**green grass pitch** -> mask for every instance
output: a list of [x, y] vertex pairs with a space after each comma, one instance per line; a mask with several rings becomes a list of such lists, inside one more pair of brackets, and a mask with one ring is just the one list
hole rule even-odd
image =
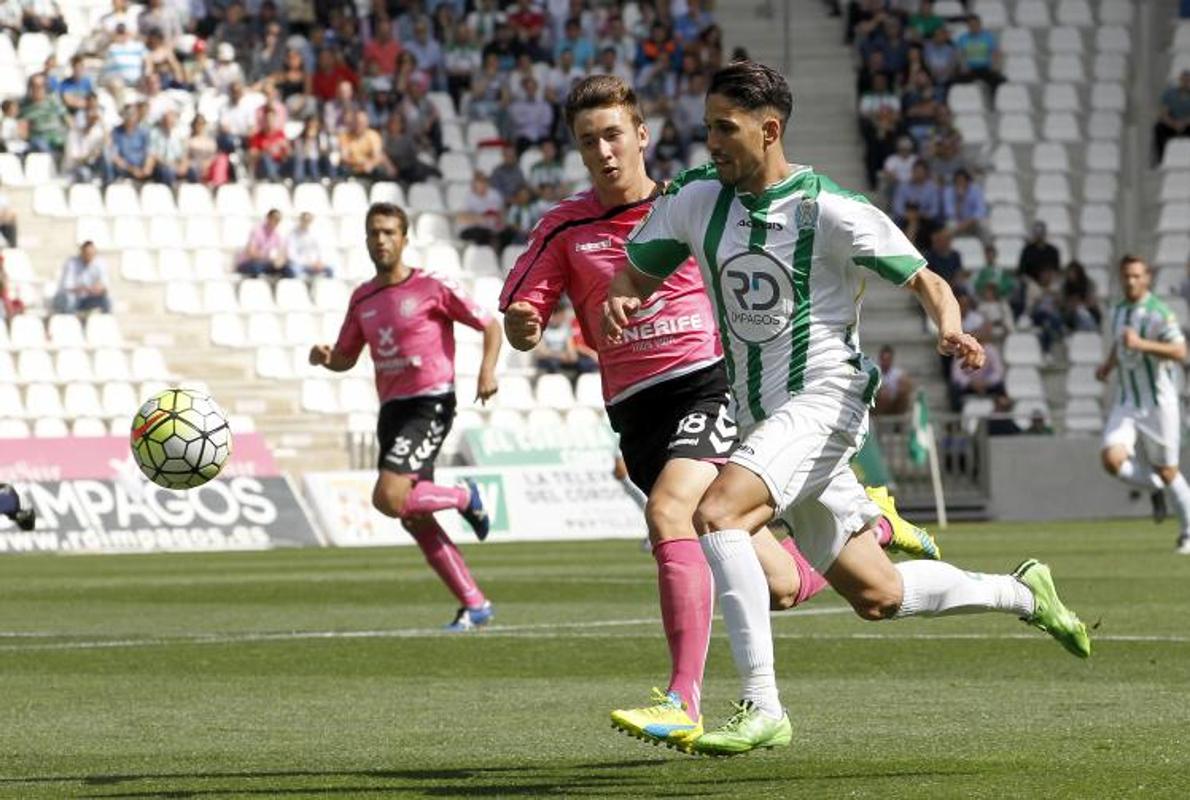
[[[792, 748], [714, 761], [658, 749], [613, 732], [606, 716], [612, 707], [643, 704], [652, 685], [665, 686], [668, 658], [657, 616], [653, 560], [632, 542], [464, 545], [466, 557], [497, 607], [496, 625], [478, 635], [448, 636], [432, 632], [452, 617], [454, 605], [412, 548], [361, 551], [317, 550], [217, 555], [83, 558], [11, 557], [0, 561], [0, 796], [19, 798], [446, 797], [1051, 798], [1190, 797], [1190, 558], [1174, 556], [1172, 525], [1102, 521], [1082, 524], [962, 525], [940, 538], [947, 559], [974, 570], [1007, 571], [1029, 554], [1050, 562], [1064, 597], [1096, 629], [1095, 656], [1087, 663], [1069, 656], [1051, 639], [1004, 615], [873, 623], [857, 620], [829, 590], [798, 612], [775, 615], [778, 677], [796, 729]], [[723, 721], [738, 690], [724, 631], [717, 625], [703, 698], [709, 724]]]

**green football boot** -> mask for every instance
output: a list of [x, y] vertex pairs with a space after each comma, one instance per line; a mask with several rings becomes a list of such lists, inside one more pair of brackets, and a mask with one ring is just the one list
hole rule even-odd
[[744, 700], [734, 705], [735, 712], [730, 719], [719, 728], [704, 734], [693, 742], [693, 752], [711, 756], [726, 756], [742, 754], [757, 749], [789, 746], [792, 740], [792, 726], [788, 715], [784, 710], [780, 719], [768, 716], [749, 700]]
[[1035, 559], [1029, 559], [1021, 563], [1011, 575], [1032, 591], [1035, 602], [1034, 614], [1023, 621], [1051, 635], [1071, 653], [1082, 658], [1091, 656], [1091, 641], [1085, 626], [1074, 612], [1064, 605], [1057, 594], [1049, 567]]

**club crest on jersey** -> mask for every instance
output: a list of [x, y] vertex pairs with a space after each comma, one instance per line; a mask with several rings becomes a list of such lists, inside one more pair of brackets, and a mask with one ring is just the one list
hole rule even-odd
[[804, 198], [796, 205], [794, 216], [795, 222], [795, 226], [799, 231], [804, 230], [814, 229], [817, 224], [819, 210], [816, 200], [808, 198]]
[[725, 322], [733, 334], [749, 344], [762, 344], [778, 337], [789, 328], [794, 312], [794, 288], [789, 270], [774, 257], [761, 249], [738, 254], [724, 261], [718, 275], [718, 294], [722, 299]]
[[412, 298], [404, 298], [399, 305], [399, 312], [402, 317], [408, 318], [414, 315], [417, 305], [417, 301]]

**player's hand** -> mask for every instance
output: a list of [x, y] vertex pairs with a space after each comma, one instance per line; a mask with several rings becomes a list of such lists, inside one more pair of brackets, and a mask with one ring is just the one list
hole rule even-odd
[[498, 392], [498, 382], [493, 371], [487, 370], [481, 370], [477, 383], [476, 401], [483, 405], [493, 396]]
[[622, 339], [623, 330], [628, 326], [629, 318], [639, 310], [641, 306], [640, 298], [621, 296], [612, 296], [602, 304], [602, 314], [604, 334], [610, 343], [619, 343]]
[[332, 355], [332, 347], [328, 345], [313, 345], [308, 356], [309, 363], [313, 366], [324, 366], [330, 363]]
[[985, 363], [986, 355], [982, 346], [974, 336], [961, 332], [944, 333], [939, 337], [938, 348], [939, 353], [958, 358], [962, 368], [967, 371], [971, 371], [981, 368]]
[[1138, 349], [1142, 339], [1134, 329], [1125, 327], [1122, 333], [1122, 345], [1128, 349]]
[[1105, 363], [1098, 366], [1095, 371], [1095, 375], [1096, 379], [1102, 382], [1105, 382], [1110, 374], [1110, 367]]
[[504, 323], [506, 335], [513, 345], [522, 344], [532, 347], [539, 341], [542, 333], [542, 326], [540, 317], [536, 309], [526, 301], [518, 301], [510, 304], [504, 312]]

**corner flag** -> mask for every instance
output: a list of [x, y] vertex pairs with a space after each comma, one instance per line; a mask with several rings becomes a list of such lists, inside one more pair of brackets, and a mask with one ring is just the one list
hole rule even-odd
[[912, 414], [912, 425], [908, 441], [908, 455], [911, 462], [918, 466], [925, 464], [928, 458], [932, 438], [927, 405], [924, 392], [919, 390], [915, 399]]

